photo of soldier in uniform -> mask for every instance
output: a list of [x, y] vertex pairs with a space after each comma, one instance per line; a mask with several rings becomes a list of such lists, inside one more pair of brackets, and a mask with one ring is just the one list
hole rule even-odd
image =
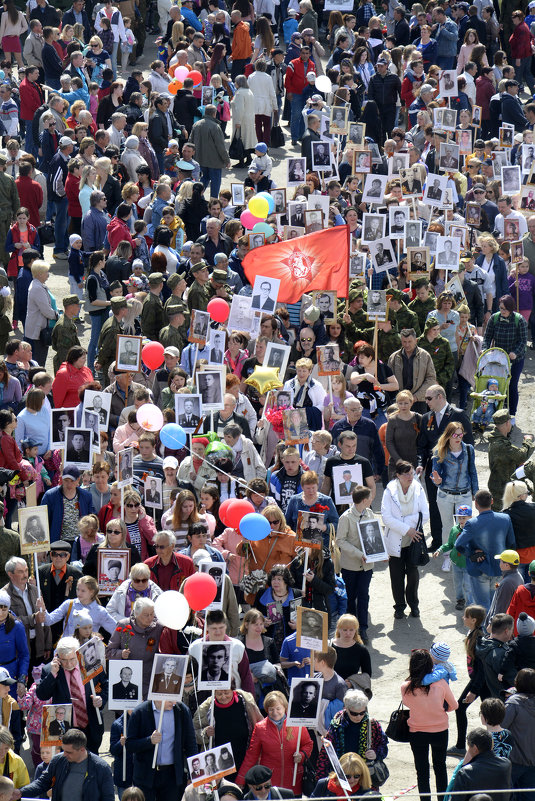
[[109, 687], [111, 691], [108, 700], [108, 708], [114, 711], [135, 708], [142, 700], [143, 668], [143, 664], [142, 660], [127, 659], [128, 660], [114, 660], [110, 659], [108, 663], [108, 677]]
[[288, 725], [296, 726], [303, 725], [312, 728], [316, 728], [320, 709], [321, 694], [323, 682], [322, 678], [294, 678], [291, 683], [288, 711]]
[[116, 363], [116, 369], [121, 371], [138, 372], [141, 370], [141, 358], [142, 338], [137, 336], [133, 336], [118, 334], [117, 337]]
[[183, 693], [184, 679], [189, 657], [172, 654], [157, 654], [154, 658], [151, 677], [149, 685], [148, 700], [167, 700], [180, 701]]
[[362, 547], [362, 551], [365, 555], [367, 562], [387, 560], [388, 556], [382, 534], [381, 525], [379, 519], [370, 519], [357, 524]]

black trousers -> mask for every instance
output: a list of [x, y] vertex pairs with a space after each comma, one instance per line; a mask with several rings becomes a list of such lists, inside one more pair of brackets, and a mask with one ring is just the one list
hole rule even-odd
[[409, 546], [401, 549], [400, 557], [396, 557], [390, 556], [388, 564], [389, 569], [392, 593], [394, 601], [394, 609], [403, 612], [407, 603], [411, 610], [417, 610], [419, 604], [418, 595], [419, 575], [418, 568], [410, 563], [408, 559], [409, 551]]
[[[455, 711], [457, 728], [457, 738], [456, 747], [462, 749], [466, 749], [467, 717], [467, 710], [470, 704], [463, 701], [470, 691], [470, 684], [466, 685], [458, 699], [458, 707]], [[486, 683], [479, 696], [481, 700], [488, 698], [491, 694], [486, 685]]]
[[440, 512], [437, 505], [437, 486], [432, 482], [430, 477], [432, 466], [431, 458], [429, 459], [425, 471], [425, 481], [426, 491], [430, 514], [430, 523], [433, 549], [435, 550], [442, 545], [442, 522]]
[[184, 787], [176, 785], [176, 777], [174, 764], [169, 766], [164, 766], [154, 771], [154, 781], [151, 787], [139, 785], [145, 796], [145, 801], [176, 801], [183, 796]]
[[443, 795], [447, 787], [448, 781], [446, 766], [446, 755], [448, 744], [448, 729], [440, 732], [410, 732], [409, 741], [413, 755], [417, 778], [418, 790], [422, 801], [430, 801], [430, 778], [429, 747], [431, 747], [432, 762], [436, 785], [438, 801], [442, 801]]

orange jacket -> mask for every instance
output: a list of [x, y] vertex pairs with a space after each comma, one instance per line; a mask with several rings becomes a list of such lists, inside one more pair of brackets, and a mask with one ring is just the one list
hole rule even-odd
[[245, 22], [241, 21], [235, 28], [232, 43], [232, 60], [240, 60], [250, 58], [253, 51], [249, 25]]

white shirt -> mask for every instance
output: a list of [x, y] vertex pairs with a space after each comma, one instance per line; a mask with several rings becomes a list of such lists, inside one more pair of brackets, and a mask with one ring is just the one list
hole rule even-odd
[[[514, 219], [519, 221], [519, 238], [522, 238], [528, 231], [526, 219], [522, 213], [513, 210], [507, 215], [506, 219], [510, 220]], [[495, 219], [495, 229], [498, 233], [499, 238], [504, 238], [504, 215], [498, 214]]]
[[437, 426], [438, 428], [440, 425], [447, 406], [447, 403], [445, 403], [441, 410], [436, 412], [435, 413], [435, 418]]

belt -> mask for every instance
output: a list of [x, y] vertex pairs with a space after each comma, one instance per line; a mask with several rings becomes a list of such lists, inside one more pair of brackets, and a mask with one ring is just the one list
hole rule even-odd
[[156, 766], [156, 770], [158, 771], [166, 769], [170, 769], [170, 768], [174, 769], [174, 767], [175, 767], [173, 763], [169, 764], [159, 764]]
[[452, 495], [462, 495], [467, 493], [471, 490], [468, 488], [460, 490], [453, 490], [443, 489], [439, 486], [437, 489], [447, 494]]

